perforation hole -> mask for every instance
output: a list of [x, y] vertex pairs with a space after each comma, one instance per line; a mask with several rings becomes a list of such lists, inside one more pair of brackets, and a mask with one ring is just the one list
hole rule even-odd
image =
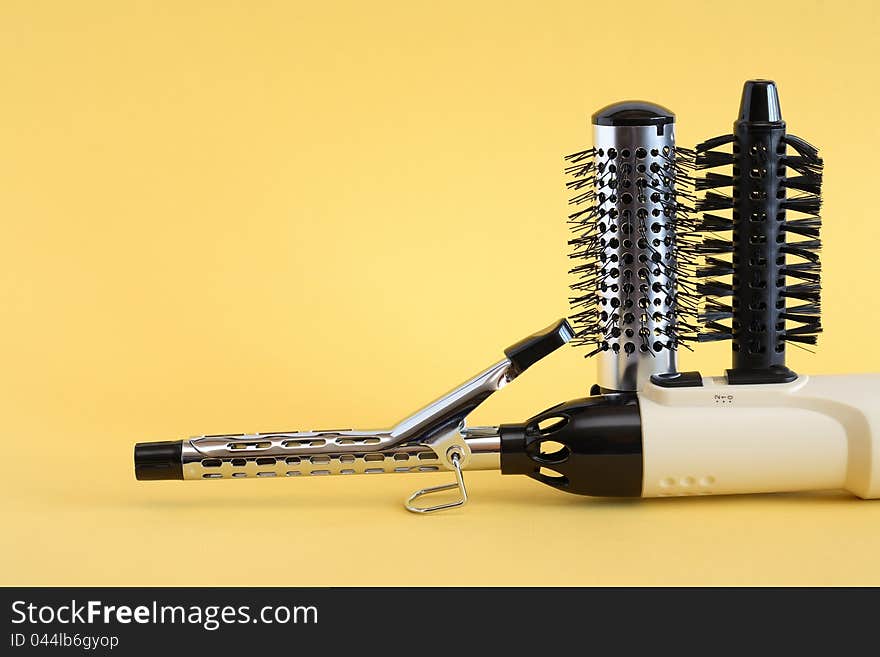
[[569, 482], [568, 478], [564, 475], [550, 468], [545, 467], [541, 467], [536, 475], [542, 482], [552, 486], [563, 487], [567, 486]]
[[318, 447], [322, 446], [327, 442], [323, 439], [297, 439], [293, 440], [287, 440], [282, 443], [283, 447], [287, 448], [310, 447]]
[[227, 444], [227, 448], [231, 450], [251, 450], [268, 449], [271, 445], [271, 443], [267, 441], [249, 441], [245, 442], [236, 442]]
[[537, 448], [537, 453], [533, 454], [535, 459], [543, 463], [562, 463], [568, 459], [570, 455], [570, 449], [565, 445], [556, 441], [550, 440], [543, 440], [538, 443]]
[[539, 433], [544, 436], [551, 434], [561, 429], [568, 424], [569, 418], [565, 416], [555, 416], [541, 419], [537, 424], [536, 428]]

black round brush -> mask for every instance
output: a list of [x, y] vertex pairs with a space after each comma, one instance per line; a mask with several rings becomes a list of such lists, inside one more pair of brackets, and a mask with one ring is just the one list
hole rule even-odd
[[[733, 363], [727, 379], [733, 384], [785, 382], [797, 377], [785, 364], [786, 343], [815, 344], [820, 329], [819, 262], [820, 195], [822, 162], [815, 147], [786, 132], [775, 82], [755, 79], [744, 84], [739, 113], [733, 134], [713, 138], [697, 146], [696, 166], [702, 170], [729, 167], [730, 173], [709, 172], [697, 180], [696, 189], [705, 191], [705, 196], [697, 201], [697, 210], [703, 212], [698, 227], [706, 236], [700, 248], [705, 262], [696, 274], [704, 280], [698, 289], [706, 299], [701, 317], [705, 327], [701, 341], [732, 339]], [[730, 186], [731, 194], [716, 191]]]

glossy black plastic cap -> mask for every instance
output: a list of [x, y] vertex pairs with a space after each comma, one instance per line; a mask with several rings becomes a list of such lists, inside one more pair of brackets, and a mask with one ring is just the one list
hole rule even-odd
[[782, 123], [782, 118], [778, 92], [774, 81], [767, 80], [749, 80], [744, 85], [741, 100], [738, 121], [753, 123]]
[[505, 356], [510, 360], [517, 375], [521, 373], [534, 364], [570, 341], [574, 336], [574, 331], [567, 320], [563, 318], [553, 324], [505, 349]]
[[161, 442], [139, 443], [135, 445], [134, 454], [136, 480], [183, 480], [182, 459], [182, 442], [177, 440], [172, 442]]
[[593, 125], [612, 126], [660, 126], [675, 123], [675, 115], [668, 109], [659, 105], [643, 101], [622, 101], [604, 107], [593, 114], [592, 121]]

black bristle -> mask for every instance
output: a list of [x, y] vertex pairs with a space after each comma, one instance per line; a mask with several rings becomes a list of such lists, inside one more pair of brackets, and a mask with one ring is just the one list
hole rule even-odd
[[815, 333], [822, 332], [817, 330], [814, 334], [798, 335], [792, 334], [786, 330], [785, 337], [786, 342], [790, 342], [814, 345], [818, 344], [818, 337]]
[[815, 303], [819, 301], [820, 295], [820, 286], [816, 283], [801, 283], [787, 286], [780, 291], [780, 296], [792, 299], [798, 299], [804, 301]]
[[733, 185], [733, 176], [714, 173], [708, 173], [703, 177], [696, 180], [695, 186], [696, 190], [704, 190], [713, 189], [721, 187], [728, 187]]
[[715, 258], [707, 257], [705, 261], [706, 266], [697, 268], [697, 276], [703, 278], [711, 278], [733, 274], [733, 266], [731, 262], [726, 261]]
[[716, 297], [720, 298], [732, 296], [733, 294], [733, 290], [732, 285], [723, 283], [716, 281], [709, 281], [705, 283], [699, 283], [697, 286], [697, 291], [699, 295], [706, 297]]
[[819, 237], [821, 226], [821, 219], [816, 216], [789, 220], [782, 223], [782, 228], [785, 232], [800, 235], [806, 237]]
[[586, 160], [592, 161], [596, 153], [594, 148], [589, 148], [563, 157], [566, 161], [575, 162], [580, 162]]
[[[588, 186], [592, 186], [595, 181], [594, 177], [585, 177], [578, 177], [566, 183], [566, 188], [570, 190], [577, 190]], [[592, 188], [590, 193], [593, 193]]]
[[712, 214], [703, 214], [701, 219], [698, 221], [696, 229], [699, 231], [710, 232], [723, 232], [732, 230], [734, 226], [732, 218], [728, 218]]
[[819, 282], [821, 277], [819, 263], [817, 262], [806, 262], [808, 263], [788, 264], [781, 269], [781, 273], [785, 276], [801, 280], [812, 282]]
[[729, 240], [725, 240], [714, 238], [706, 238], [697, 248], [698, 253], [705, 255], [710, 254], [726, 254], [732, 252], [732, 244]]
[[705, 309], [699, 315], [699, 320], [705, 323], [712, 322], [716, 322], [720, 320], [732, 319], [733, 315], [733, 311], [732, 306], [715, 303], [707, 303]]
[[779, 251], [782, 253], [799, 257], [811, 262], [818, 263], [819, 259], [818, 251], [821, 247], [821, 242], [818, 240], [805, 240], [798, 242], [786, 243], [780, 246]]
[[734, 134], [728, 134], [712, 138], [698, 144], [695, 149], [697, 153], [709, 151], [723, 145], [731, 143], [734, 141]]
[[700, 333], [698, 337], [698, 342], [711, 342], [715, 341], [728, 340], [732, 338], [731, 328], [714, 321], [709, 321], [704, 324], [704, 332]]
[[782, 139], [787, 145], [792, 147], [800, 156], [808, 160], [818, 163], [822, 163], [822, 160], [819, 156], [818, 149], [810, 144], [806, 141], [792, 134], [786, 134]]
[[816, 215], [820, 212], [821, 206], [821, 198], [817, 195], [806, 195], [797, 197], [784, 199], [780, 203], [781, 209], [789, 210]]
[[710, 211], [715, 211], [729, 209], [733, 208], [733, 198], [729, 196], [712, 192], [707, 192], [704, 198], [697, 201], [696, 208], [697, 212]]
[[695, 159], [695, 166], [699, 169], [705, 169], [718, 167], [732, 164], [734, 161], [734, 154], [715, 151], [698, 152]]
[[809, 175], [818, 177], [821, 181], [823, 169], [823, 164], [821, 160], [817, 161], [798, 156], [789, 156], [787, 155], [780, 158], [781, 164], [803, 175]]
[[784, 186], [789, 189], [797, 190], [811, 194], [818, 195], [821, 191], [821, 185], [822, 181], [820, 176], [802, 175], [794, 177], [788, 178], [784, 181]]
[[[820, 316], [817, 314], [811, 314], [799, 312], [801, 309], [798, 307], [795, 312], [785, 312], [780, 314], [780, 318], [787, 320], [801, 323], [809, 327], [818, 325], [820, 321]], [[787, 332], [791, 333], [797, 329], [789, 329]]]

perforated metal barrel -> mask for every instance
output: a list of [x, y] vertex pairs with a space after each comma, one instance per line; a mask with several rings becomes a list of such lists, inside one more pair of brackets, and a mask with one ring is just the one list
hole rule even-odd
[[593, 115], [594, 144], [596, 161], [596, 194], [599, 249], [598, 313], [604, 336], [598, 355], [598, 385], [607, 390], [636, 391], [653, 375], [671, 374], [676, 371], [677, 336], [676, 315], [677, 287], [676, 216], [677, 209], [674, 122], [674, 114], [660, 106], [641, 102], [623, 102], [603, 108]]

